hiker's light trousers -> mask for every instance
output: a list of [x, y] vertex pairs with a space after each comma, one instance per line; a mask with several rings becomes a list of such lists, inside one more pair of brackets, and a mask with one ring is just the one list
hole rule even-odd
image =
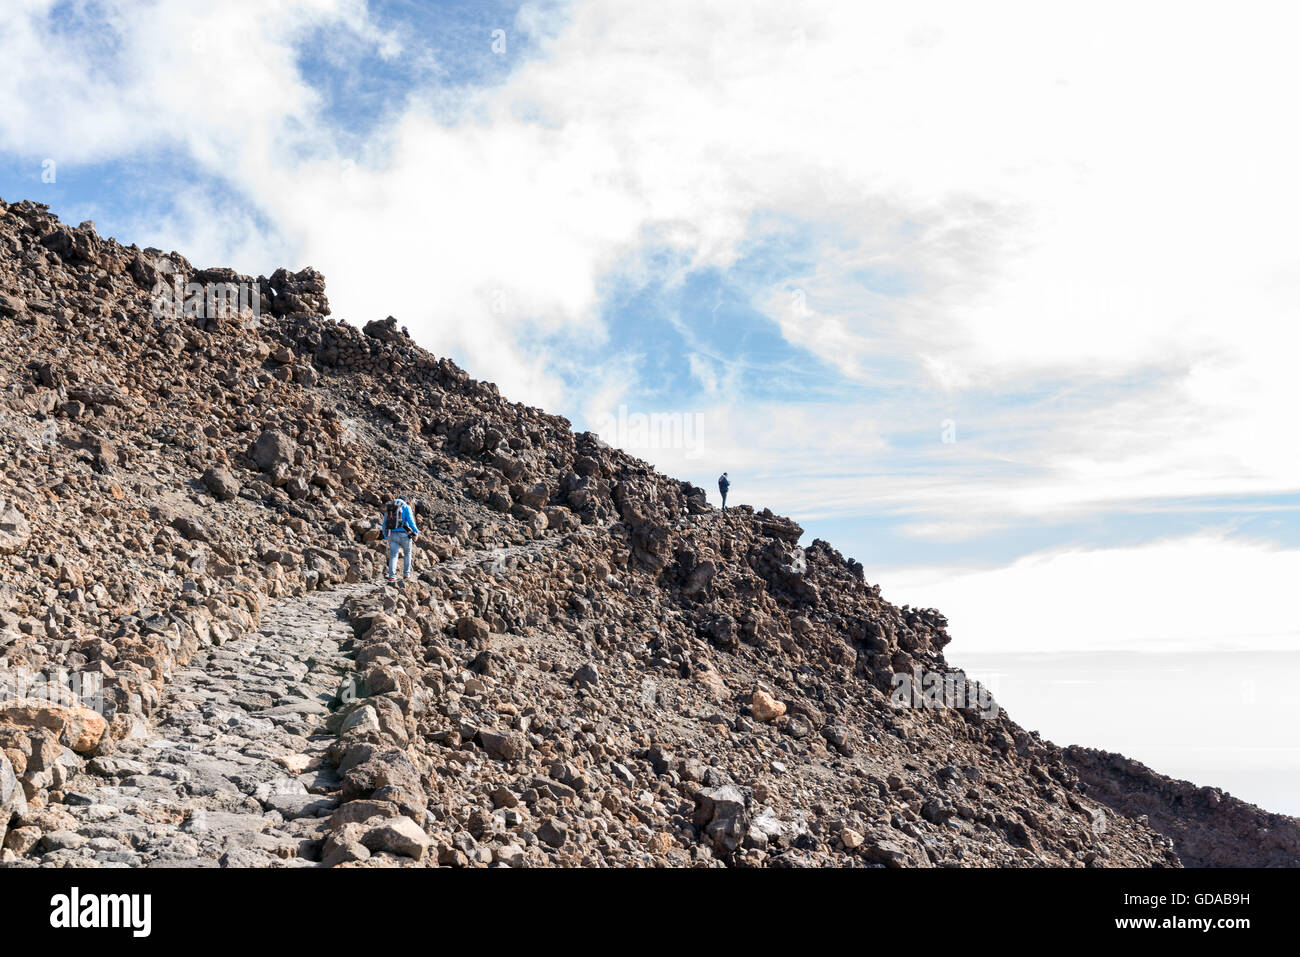
[[395, 530], [389, 533], [388, 544], [388, 578], [396, 577], [396, 565], [399, 553], [403, 553], [404, 561], [404, 576], [409, 577], [412, 565], [413, 543], [409, 532], [402, 530]]

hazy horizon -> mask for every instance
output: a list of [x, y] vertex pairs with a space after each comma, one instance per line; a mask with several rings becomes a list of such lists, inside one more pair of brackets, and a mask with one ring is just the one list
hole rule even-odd
[[1271, 812], [1300, 816], [1300, 744], [1296, 743], [1293, 719], [1300, 705], [1300, 651], [1171, 652], [985, 653], [963, 651], [954, 644], [947, 651], [948, 661], [991, 688], [997, 701], [1018, 723], [1060, 746], [1074, 745], [1121, 753], [1166, 776], [1216, 788]]

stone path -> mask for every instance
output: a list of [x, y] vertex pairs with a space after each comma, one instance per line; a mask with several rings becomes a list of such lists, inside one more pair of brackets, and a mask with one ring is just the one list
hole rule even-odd
[[[342, 609], [346, 601], [384, 585], [365, 581], [273, 602], [266, 606], [258, 630], [220, 647], [203, 650], [170, 679], [148, 737], [121, 741], [113, 753], [92, 759], [65, 789], [66, 803], [49, 807], [42, 827], [29, 826], [19, 866], [130, 867], [316, 867], [330, 814], [338, 804], [339, 781], [324, 755], [334, 737], [324, 726], [336, 693], [351, 674], [352, 661], [338, 646], [351, 633]], [[564, 540], [549, 537], [519, 545], [474, 550], [432, 568], [455, 572], [487, 564], [500, 573]]]
[[318, 858], [326, 818], [336, 805], [337, 780], [323, 754], [334, 736], [324, 732], [323, 721], [351, 663], [338, 644], [350, 634], [340, 608], [347, 599], [376, 587], [368, 581], [275, 602], [265, 608], [259, 630], [221, 647], [204, 650], [171, 678], [150, 738], [123, 741], [111, 755], [95, 758], [68, 788], [67, 803], [50, 809], [71, 817], [66, 828], [44, 834], [23, 860], [44, 866], [312, 866]]
[[[341, 684], [351, 673], [352, 661], [338, 646], [350, 633], [342, 608], [349, 599], [384, 585], [362, 582], [276, 601], [266, 606], [258, 630], [218, 648], [208, 648], [171, 676], [149, 737], [122, 741], [112, 754], [95, 758], [65, 789], [66, 801], [47, 810], [59, 826], [27, 829], [31, 843], [17, 866], [139, 867], [314, 866], [319, 860], [327, 819], [337, 804], [338, 780], [324, 755], [334, 736], [323, 724]], [[561, 538], [549, 538], [518, 545], [473, 551], [433, 567], [456, 571], [487, 564], [503, 571], [519, 560], [560, 544]]]

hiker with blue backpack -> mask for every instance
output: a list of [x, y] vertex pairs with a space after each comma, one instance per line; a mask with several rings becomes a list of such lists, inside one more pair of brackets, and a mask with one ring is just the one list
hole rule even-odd
[[388, 544], [388, 560], [386, 580], [390, 583], [396, 581], [396, 564], [399, 553], [403, 554], [404, 564], [403, 581], [409, 579], [411, 571], [414, 543], [420, 532], [410, 505], [403, 498], [397, 498], [386, 506], [382, 532], [383, 537]]
[[726, 512], [726, 500], [730, 484], [728, 475], [725, 471], [718, 479], [718, 485], [722, 501], [722, 511]]

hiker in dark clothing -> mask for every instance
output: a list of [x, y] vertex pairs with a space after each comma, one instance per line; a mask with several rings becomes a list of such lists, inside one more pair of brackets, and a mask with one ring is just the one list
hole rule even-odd
[[718, 479], [718, 485], [722, 500], [722, 511], [726, 512], [726, 500], [730, 484], [728, 475], [725, 471]]

